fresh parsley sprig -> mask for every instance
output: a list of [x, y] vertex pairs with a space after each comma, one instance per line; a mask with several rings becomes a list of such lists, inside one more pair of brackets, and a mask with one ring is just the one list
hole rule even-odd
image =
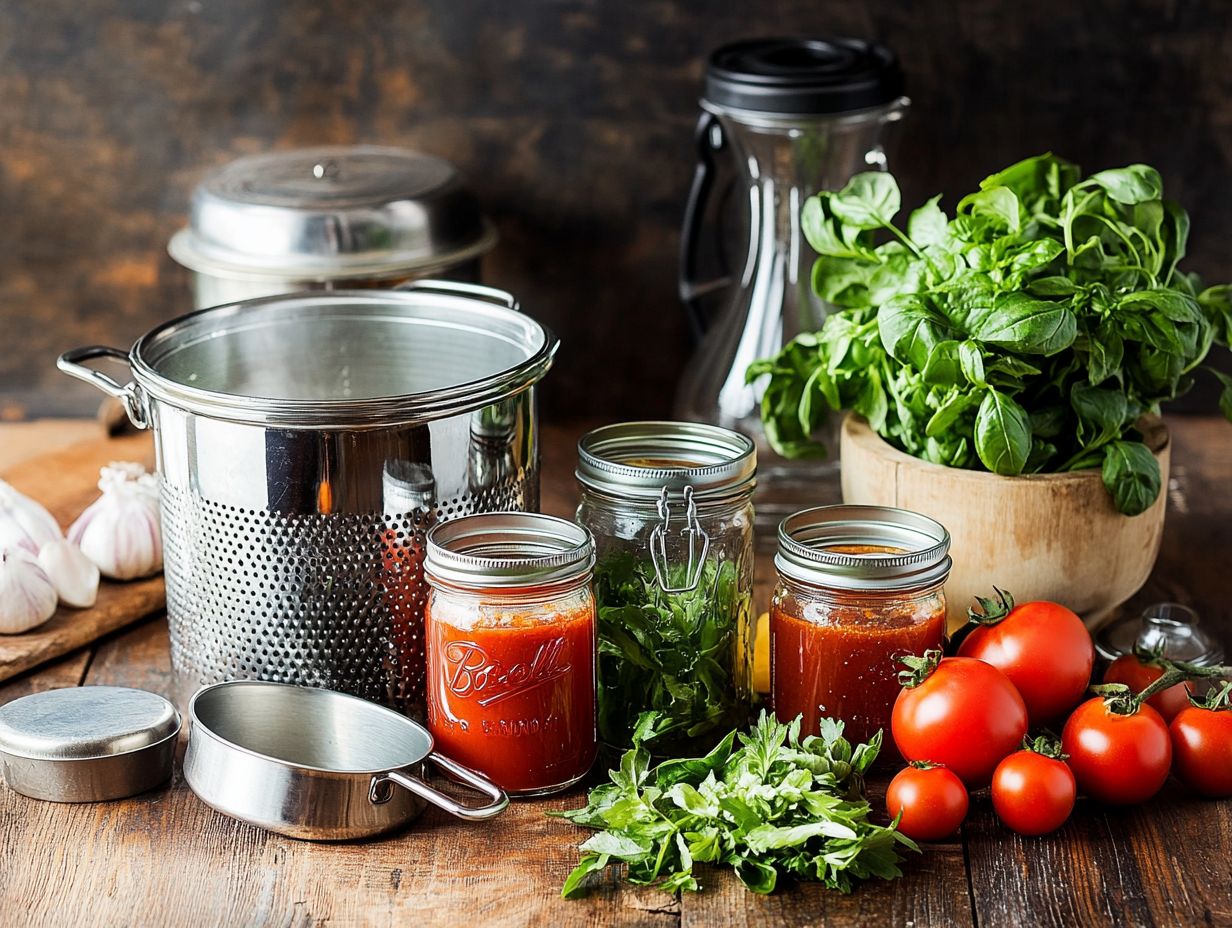
[[[760, 410], [768, 439], [787, 458], [825, 453], [812, 439], [829, 410], [854, 410], [888, 441], [910, 454], [938, 464], [1014, 475], [1098, 467], [1119, 511], [1135, 516], [1153, 504], [1160, 491], [1159, 465], [1134, 428], [1140, 418], [1187, 391], [1212, 345], [1232, 342], [1232, 286], [1205, 287], [1178, 267], [1186, 249], [1190, 222], [1184, 209], [1164, 198], [1158, 171], [1141, 163], [1082, 177], [1077, 166], [1047, 154], [1021, 161], [987, 178], [947, 217], [935, 196], [908, 216], [905, 232], [892, 224], [902, 205], [898, 185], [890, 174], [860, 173], [840, 191], [820, 193], [805, 204], [802, 230], [817, 253], [812, 282], [815, 292], [834, 308], [820, 331], [799, 336], [776, 357], [754, 363], [747, 372], [750, 381], [769, 375]], [[1223, 386], [1219, 409], [1232, 421], [1232, 377], [1211, 369]]]
[[584, 808], [555, 814], [598, 832], [581, 845], [583, 856], [562, 887], [566, 899], [583, 893], [588, 874], [624, 863], [629, 882], [655, 886], [668, 891], [700, 889], [694, 865], [701, 863], [730, 867], [752, 892], [771, 893], [783, 878], [817, 882], [846, 893], [860, 881], [874, 877], [890, 879], [900, 876], [901, 848], [919, 849], [893, 827], [873, 824], [863, 790], [863, 776], [880, 751], [881, 735], [855, 748], [843, 737], [843, 723], [823, 719], [820, 736], [799, 737], [800, 719], [785, 725], [763, 712], [756, 724], [744, 733], [731, 732], [705, 757], [668, 760], [652, 768], [640, 735], [655, 730], [655, 713], [646, 713], [639, 719], [632, 747], [609, 774], [610, 782], [592, 789]]

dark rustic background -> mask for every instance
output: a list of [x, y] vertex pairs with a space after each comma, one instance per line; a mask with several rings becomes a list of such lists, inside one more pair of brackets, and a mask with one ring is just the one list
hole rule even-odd
[[832, 33], [884, 39], [902, 55], [914, 104], [892, 158], [910, 201], [937, 191], [964, 191], [992, 168], [1049, 148], [1094, 168], [1142, 160], [1161, 168], [1169, 194], [1185, 203], [1194, 217], [1190, 268], [1214, 280], [1232, 277], [1227, 255], [1232, 235], [1232, 24], [1227, 2], [919, 0], [775, 0], [673, 3], [635, 0], [0, 0], [0, 417], [89, 412], [98, 395], [54, 371], [53, 357], [66, 347], [95, 342], [124, 345], [155, 323], [190, 308], [184, 273], [165, 256], [164, 243], [183, 221], [190, 189], [203, 172], [241, 154], [288, 146], [364, 142], [406, 145], [445, 156], [467, 171], [503, 237], [485, 269], [489, 281], [518, 292], [528, 310], [555, 328], [567, 342], [544, 398], [549, 414], [664, 414], [688, 348], [685, 321], [674, 297], [678, 225], [692, 165], [690, 138], [705, 52], [735, 37], [775, 33]]

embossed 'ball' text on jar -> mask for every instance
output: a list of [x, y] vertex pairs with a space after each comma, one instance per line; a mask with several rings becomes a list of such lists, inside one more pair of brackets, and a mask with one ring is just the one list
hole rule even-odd
[[630, 743], [641, 712], [657, 712], [652, 726], [642, 726], [643, 744], [657, 756], [682, 756], [705, 752], [730, 730], [748, 723], [752, 698], [753, 488], [757, 461], [753, 441], [739, 433], [711, 425], [677, 422], [630, 422], [599, 428], [580, 439], [577, 475], [582, 491], [577, 519], [594, 534], [596, 546], [595, 582], [599, 629], [599, 735], [601, 743], [618, 750]]
[[428, 726], [440, 750], [488, 778], [512, 795], [532, 796], [558, 792], [577, 782], [588, 772], [596, 756], [595, 672], [596, 640], [595, 603], [591, 585], [595, 549], [589, 532], [572, 522], [545, 515], [507, 512], [464, 517], [435, 527], [428, 535], [425, 574], [431, 588], [425, 613]]
[[775, 562], [778, 578], [770, 613], [771, 684], [773, 707], [781, 722], [802, 716], [801, 735], [818, 734], [822, 717], [842, 720], [849, 740], [856, 744], [889, 727], [893, 704], [901, 688], [897, 677], [901, 656], [943, 646], [947, 610], [943, 588], [951, 568], [949, 532], [936, 521], [916, 513], [890, 507], [839, 505], [803, 510], [780, 523]]

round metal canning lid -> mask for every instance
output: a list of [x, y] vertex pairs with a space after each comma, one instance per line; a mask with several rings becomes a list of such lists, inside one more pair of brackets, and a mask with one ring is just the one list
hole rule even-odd
[[682, 493], [685, 487], [692, 487], [698, 501], [751, 492], [755, 484], [756, 452], [752, 440], [743, 434], [716, 426], [689, 422], [661, 421], [641, 421], [615, 424], [596, 429], [583, 436], [578, 445], [579, 461], [575, 476], [583, 486], [606, 494], [648, 501], [657, 499], [666, 485], [670, 494]]
[[578, 578], [589, 572], [594, 565], [594, 545], [589, 531], [572, 522], [552, 516], [530, 513], [503, 512], [467, 516], [439, 524], [428, 533], [425, 572], [430, 580], [471, 588], [513, 588], [537, 586]]
[[442, 159], [405, 149], [370, 146], [338, 146], [266, 153], [238, 159], [207, 176], [193, 192], [189, 226], [176, 234], [167, 247], [173, 258], [190, 269], [223, 277], [270, 277], [318, 280], [373, 277], [440, 267], [472, 259], [491, 249], [497, 239], [494, 229], [482, 215], [478, 202], [453, 165]]
[[107, 686], [83, 686], [50, 690], [23, 697], [0, 707], [0, 751], [25, 758], [44, 760], [82, 760], [119, 755], [144, 749], [176, 735], [180, 728], [180, 717], [173, 705], [160, 695], [139, 689]]
[[[945, 582], [951, 567], [949, 532], [938, 522], [921, 514], [889, 507], [853, 505], [834, 505], [805, 510], [788, 517], [779, 525], [776, 569], [785, 576], [802, 583], [848, 590], [895, 590], [922, 588]], [[859, 553], [840, 549], [866, 547], [889, 549]]]
[[139, 386], [156, 398], [198, 414], [263, 425], [314, 428], [380, 426], [430, 420], [480, 408], [508, 398], [533, 385], [547, 373], [559, 343], [543, 326], [517, 310], [517, 302], [499, 291], [442, 282], [419, 282], [402, 291], [331, 291], [272, 296], [202, 310], [165, 323], [143, 336], [131, 350], [132, 367]]

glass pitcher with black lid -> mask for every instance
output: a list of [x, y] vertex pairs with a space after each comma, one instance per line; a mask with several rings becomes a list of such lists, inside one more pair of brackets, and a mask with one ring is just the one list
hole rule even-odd
[[[826, 462], [808, 462], [804, 470], [769, 453], [758, 414], [763, 384], [745, 382], [745, 372], [753, 361], [773, 356], [796, 335], [819, 329], [827, 311], [810, 286], [815, 255], [802, 234], [800, 218], [806, 200], [820, 190], [839, 190], [855, 173], [886, 168], [881, 142], [885, 128], [901, 118], [909, 102], [903, 95], [903, 77], [896, 55], [884, 45], [848, 38], [774, 38], [742, 41], [719, 48], [708, 60], [701, 114], [695, 136], [698, 160], [684, 220], [679, 290], [700, 345], [681, 380], [676, 399], [676, 416], [741, 431], [758, 442], [763, 478], [757, 499], [758, 525], [771, 527], [796, 508], [837, 500], [837, 421], [832, 434], [819, 436], [832, 453]], [[703, 248], [701, 228], [719, 168], [715, 153], [730, 150], [736, 170], [733, 198], [743, 200], [747, 247], [743, 266], [715, 279], [700, 280]], [[806, 476], [808, 489], [792, 496], [790, 483]], [[779, 504], [766, 493], [788, 496]], [[713, 315], [721, 290], [727, 295]]]

